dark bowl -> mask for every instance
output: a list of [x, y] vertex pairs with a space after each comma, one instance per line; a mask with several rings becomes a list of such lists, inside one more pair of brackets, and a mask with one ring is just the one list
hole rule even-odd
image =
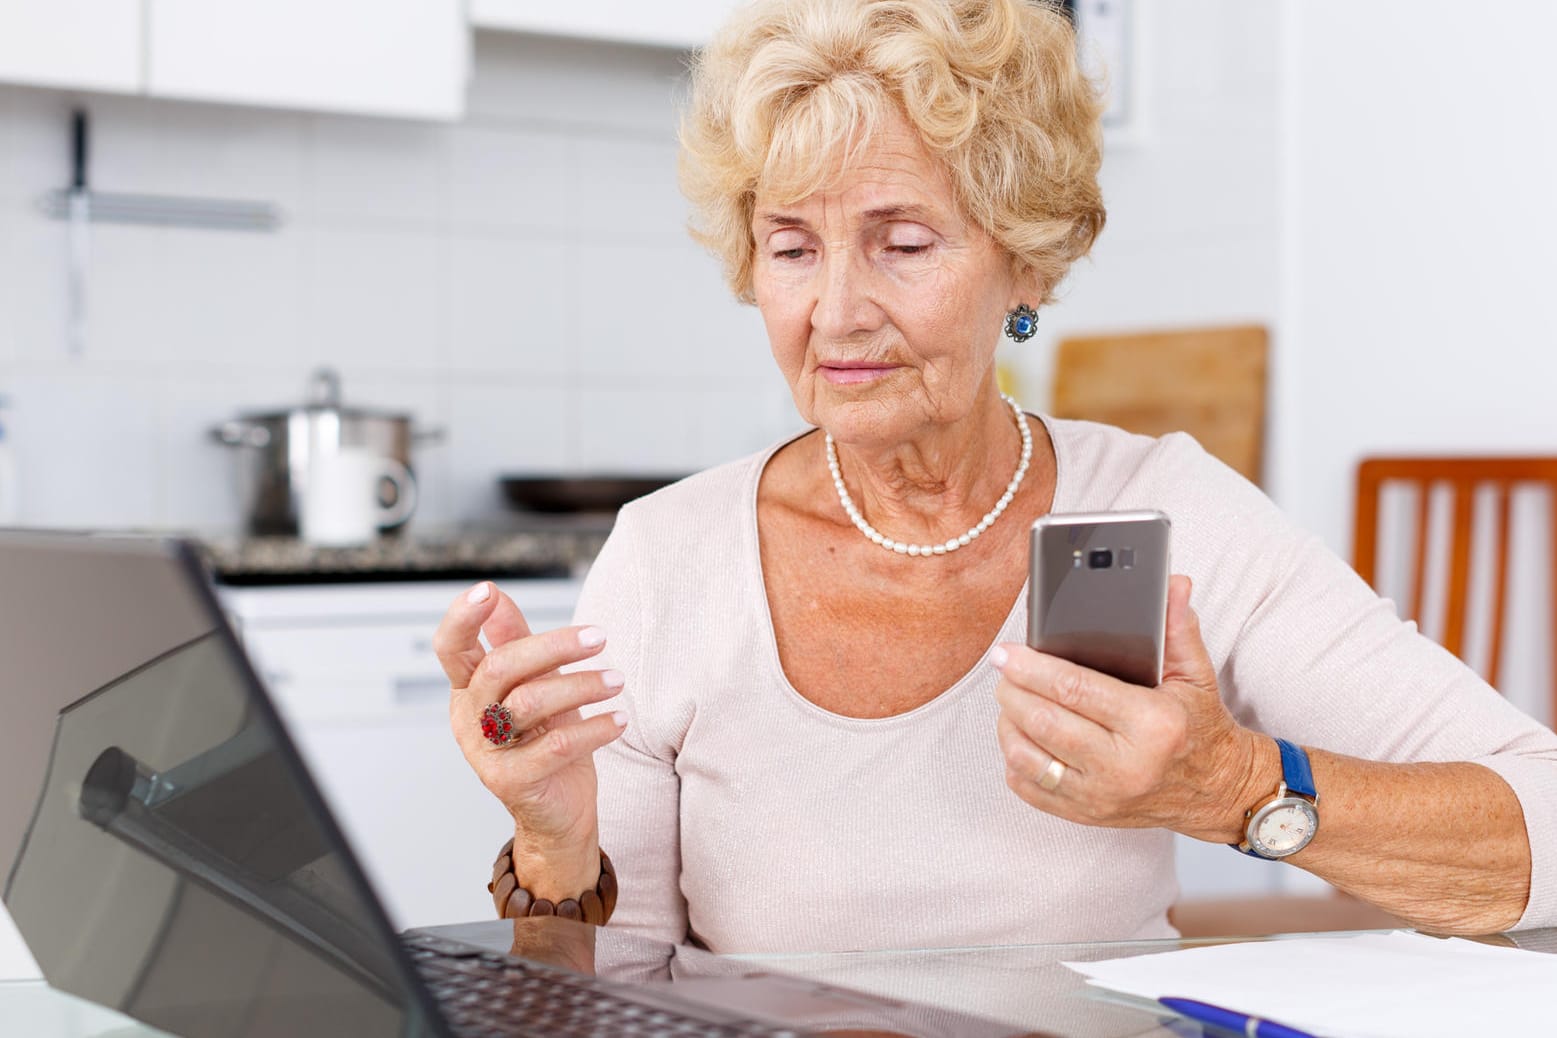
[[611, 475], [576, 477], [502, 476], [499, 480], [504, 495], [511, 504], [523, 510], [546, 513], [614, 512], [626, 503], [678, 480], [683, 476]]

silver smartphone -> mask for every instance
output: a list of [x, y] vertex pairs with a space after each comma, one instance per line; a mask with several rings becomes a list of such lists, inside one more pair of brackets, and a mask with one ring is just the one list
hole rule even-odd
[[1170, 520], [1159, 511], [1124, 511], [1046, 515], [1036, 520], [1031, 528], [1028, 645], [1139, 686], [1155, 687], [1161, 682], [1169, 573]]

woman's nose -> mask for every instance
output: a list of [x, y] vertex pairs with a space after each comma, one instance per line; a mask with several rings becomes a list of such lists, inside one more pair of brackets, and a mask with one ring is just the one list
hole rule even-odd
[[855, 332], [873, 330], [881, 325], [882, 313], [873, 296], [867, 271], [863, 270], [856, 251], [848, 248], [828, 249], [821, 265], [816, 300], [811, 323], [817, 331], [830, 338], [844, 338]]

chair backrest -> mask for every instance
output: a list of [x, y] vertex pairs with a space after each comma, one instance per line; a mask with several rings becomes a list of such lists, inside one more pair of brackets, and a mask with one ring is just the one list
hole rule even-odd
[[[1371, 585], [1378, 589], [1380, 497], [1387, 484], [1415, 485], [1415, 532], [1411, 547], [1411, 617], [1422, 623], [1429, 560], [1430, 524], [1435, 488], [1448, 487], [1452, 501], [1441, 643], [1454, 654], [1464, 656], [1470, 594], [1476, 497], [1490, 488], [1496, 506], [1491, 530], [1493, 566], [1489, 636], [1489, 662], [1483, 675], [1492, 686], [1498, 687], [1507, 607], [1511, 525], [1511, 494], [1516, 487], [1528, 484], [1544, 485], [1557, 519], [1557, 457], [1377, 457], [1363, 460], [1357, 470], [1353, 567]], [[1552, 596], [1554, 636], [1557, 632], [1557, 544], [1554, 540], [1548, 595]], [[1552, 716], [1557, 719], [1557, 662], [1553, 660]]]
[[1194, 436], [1207, 450], [1256, 483], [1260, 479], [1265, 413], [1268, 334], [1261, 326], [1231, 326], [1068, 338], [1058, 344], [1054, 367], [1051, 411], [1056, 417], [1096, 420], [1149, 436], [1184, 430]]

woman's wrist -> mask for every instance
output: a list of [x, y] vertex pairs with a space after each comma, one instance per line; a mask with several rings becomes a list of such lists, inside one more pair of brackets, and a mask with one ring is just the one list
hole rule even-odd
[[1249, 810], [1275, 792], [1281, 775], [1279, 751], [1273, 739], [1248, 729], [1239, 728], [1235, 746], [1229, 752], [1218, 782], [1209, 788], [1222, 791], [1210, 799], [1217, 814], [1208, 823], [1209, 832], [1195, 835], [1210, 842], [1237, 844], [1243, 840]]
[[534, 896], [556, 902], [575, 897], [583, 890], [593, 888], [599, 879], [601, 862], [598, 835], [593, 833], [581, 840], [549, 845], [536, 840], [517, 827], [511, 851], [512, 871], [518, 882]]
[[[522, 880], [516, 872], [516, 840], [510, 839], [501, 849], [493, 866], [492, 879], [488, 886], [499, 918], [508, 919], [554, 916], [603, 926], [614, 912], [618, 891], [614, 868], [606, 854], [598, 849], [593, 870], [594, 880], [584, 889], [557, 886], [556, 874], [548, 874], [540, 881]], [[565, 896], [555, 892], [562, 889], [571, 891]]]

